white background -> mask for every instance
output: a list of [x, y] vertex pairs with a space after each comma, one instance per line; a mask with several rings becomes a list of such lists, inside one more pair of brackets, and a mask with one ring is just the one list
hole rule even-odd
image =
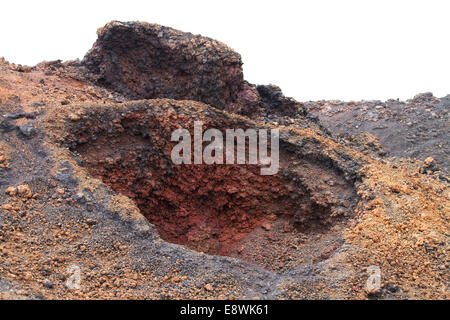
[[136, 1], [130, 0], [84, 1], [29, 1], [9, 0], [0, 2], [0, 55], [11, 62], [30, 65], [46, 60], [82, 58], [96, 39], [96, 29], [111, 20], [138, 20], [152, 22], [211, 37], [226, 43], [241, 54], [244, 62], [245, 78], [255, 84], [276, 84], [282, 88], [285, 94], [300, 100], [340, 99], [345, 100], [401, 98], [407, 99], [420, 92], [431, 91], [439, 98], [450, 93], [450, 0], [426, 0], [420, 1], [384, 0], [370, 1], [366, 0], [254, 1], [194, 1]]

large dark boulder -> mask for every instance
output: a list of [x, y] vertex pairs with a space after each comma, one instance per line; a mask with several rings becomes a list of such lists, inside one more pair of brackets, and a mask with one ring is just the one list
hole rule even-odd
[[239, 91], [244, 84], [243, 79], [241, 56], [221, 42], [208, 38], [179, 31], [171, 28], [153, 24], [137, 22], [120, 22], [114, 21], [98, 30], [98, 38], [92, 49], [85, 56], [81, 63], [88, 69], [89, 77], [97, 83], [119, 92], [132, 99], [167, 98], [200, 101], [222, 109], [237, 100]]

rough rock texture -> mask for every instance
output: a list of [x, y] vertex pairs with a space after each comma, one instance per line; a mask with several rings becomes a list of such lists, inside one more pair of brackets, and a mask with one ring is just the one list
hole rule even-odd
[[[237, 98], [230, 96], [228, 72], [215, 79], [191, 59], [189, 64], [177, 59], [214, 41], [154, 25], [114, 22], [99, 31], [99, 40], [83, 62], [45, 62], [31, 68], [0, 61], [0, 298], [28, 299], [69, 298], [128, 298], [151, 299], [200, 298], [358, 299], [413, 298], [448, 299], [449, 178], [431, 156], [422, 161], [389, 157], [402, 149], [402, 144], [393, 144], [387, 151], [374, 135], [357, 132], [355, 136], [335, 137], [332, 124], [326, 130], [309, 111], [311, 103], [302, 104], [285, 97], [276, 86], [253, 86], [239, 80], [242, 87], [237, 86]], [[207, 128], [280, 128], [280, 172], [275, 176], [261, 177], [257, 165], [229, 166], [174, 166], [169, 159], [172, 143], [169, 138], [173, 128], [184, 127], [191, 129], [194, 120], [202, 120]], [[146, 96], [142, 69], [159, 64], [172, 67], [164, 79], [160, 69], [150, 84], [162, 90], [155, 96]], [[195, 95], [189, 97], [189, 84], [177, 75], [180, 67], [191, 71], [184, 76], [195, 80], [200, 74], [191, 70], [191, 63], [201, 69], [208, 85], [193, 87]], [[374, 265], [381, 269], [381, 289], [367, 290], [368, 267]], [[214, 50], [204, 56], [216, 70], [227, 69], [228, 60]], [[66, 285], [75, 265], [81, 272], [80, 289]], [[167, 37], [150, 50], [156, 29], [163, 30]], [[416, 106], [436, 102], [428, 95], [414, 98]], [[203, 42], [199, 48], [184, 51], [180, 43]], [[152, 99], [180, 91], [176, 99]], [[218, 84], [222, 91], [210, 96], [208, 90]], [[172, 38], [173, 50], [161, 55]], [[110, 70], [120, 70], [122, 77], [115, 79]], [[223, 45], [216, 45], [234, 57], [238, 57]], [[244, 116], [252, 107], [255, 113], [251, 118]], [[240, 61], [233, 72], [240, 73]], [[435, 127], [443, 135], [448, 134], [440, 127]], [[108, 73], [109, 80], [99, 80]], [[144, 58], [148, 49], [151, 59]]]
[[450, 96], [437, 99], [430, 93], [416, 95], [413, 99], [407, 101], [389, 100], [385, 102], [377, 101], [344, 102], [340, 101], [328, 101], [306, 102], [304, 105], [310, 113], [316, 115], [325, 126], [335, 135], [347, 140], [352, 140], [351, 136], [366, 132], [376, 136], [389, 154], [393, 156], [415, 158], [423, 160], [430, 156], [434, 158], [438, 166], [448, 173], [450, 169], [450, 163], [449, 159], [450, 149]]
[[214, 40], [154, 24], [113, 22], [98, 30], [98, 39], [94, 46], [86, 55], [82, 62], [92, 74], [96, 82], [100, 83], [133, 99], [138, 98], [166, 98], [201, 101], [222, 108], [237, 100], [239, 91], [243, 84], [242, 64], [240, 55], [235, 52], [224, 44]]
[[[109, 185], [116, 191], [133, 199], [142, 212], [157, 228], [162, 238], [173, 243], [183, 244], [196, 250], [212, 254], [231, 255], [247, 260], [254, 261], [246, 252], [239, 252], [244, 240], [254, 234], [253, 242], [257, 241], [260, 264], [269, 269], [280, 269], [281, 257], [297, 260], [302, 258], [301, 250], [288, 246], [274, 250], [270, 236], [271, 232], [257, 235], [256, 229], [274, 224], [284, 226], [284, 241], [294, 241], [306, 233], [321, 234], [341, 220], [352, 216], [356, 197], [352, 180], [349, 175], [343, 175], [337, 168], [343, 164], [336, 163], [336, 170], [329, 167], [334, 160], [312, 143], [304, 142], [308, 153], [302, 151], [304, 159], [297, 157], [301, 151], [295, 150], [295, 145], [286, 141], [286, 150], [281, 153], [281, 172], [273, 176], [261, 176], [259, 166], [253, 165], [173, 165], [170, 158], [171, 150], [176, 143], [170, 141], [171, 132], [180, 127], [189, 128], [193, 132], [193, 121], [203, 121], [205, 129], [216, 128], [223, 130], [227, 128], [257, 128], [262, 126], [245, 118], [236, 117], [198, 103], [178, 103], [173, 100], [151, 100], [125, 105], [91, 106], [87, 109], [71, 109], [80, 120], [67, 122], [64, 144], [77, 153], [89, 172]], [[273, 253], [279, 254], [278, 260], [271, 257]], [[310, 174], [315, 174], [317, 179], [310, 179]], [[299, 261], [290, 261], [292, 266]], [[344, 165], [353, 166], [357, 164], [350, 163]], [[287, 130], [284, 139], [288, 138]]]
[[[269, 113], [284, 112], [291, 116], [303, 110], [294, 100], [285, 98], [277, 87], [265, 86], [257, 89], [243, 79], [242, 63], [240, 55], [224, 44], [212, 39], [153, 24], [134, 22], [123, 23], [115, 21], [98, 30], [98, 40], [80, 63], [86, 68], [85, 76], [100, 85], [121, 93], [130, 99], [142, 99], [165, 98], [200, 101], [211, 105], [217, 108], [254, 116], [255, 112], [269, 108]], [[263, 91], [263, 98], [258, 94]]]

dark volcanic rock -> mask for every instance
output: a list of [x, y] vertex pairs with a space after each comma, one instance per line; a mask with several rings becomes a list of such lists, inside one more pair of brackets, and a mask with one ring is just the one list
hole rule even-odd
[[306, 113], [302, 105], [293, 99], [284, 96], [281, 89], [277, 86], [273, 85], [258, 85], [257, 90], [261, 98], [261, 105], [271, 114], [276, 114], [276, 115], [293, 117], [301, 115], [305, 117]]
[[98, 40], [86, 55], [82, 62], [91, 73], [91, 77], [97, 82], [110, 88], [120, 92], [130, 98], [168, 98], [201, 101], [222, 109], [228, 104], [237, 100], [238, 92], [244, 84], [240, 55], [221, 42], [204, 37], [153, 24], [133, 22], [112, 22], [98, 30]]
[[158, 25], [138, 22], [119, 22], [115, 21], [98, 30], [98, 38], [92, 49], [87, 53], [81, 63], [83, 75], [97, 84], [122, 94], [131, 99], [167, 98], [181, 100], [193, 100], [209, 104], [217, 108], [240, 114], [266, 116], [270, 114], [280, 116], [304, 116], [304, 109], [301, 104], [283, 95], [280, 88], [273, 86], [256, 86], [244, 81], [241, 56], [226, 45], [216, 40]]

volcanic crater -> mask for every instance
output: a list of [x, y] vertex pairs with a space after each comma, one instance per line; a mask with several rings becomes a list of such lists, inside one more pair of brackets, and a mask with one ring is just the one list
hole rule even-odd
[[[80, 163], [93, 176], [100, 179], [115, 191], [133, 199], [143, 215], [156, 227], [162, 239], [208, 254], [230, 256], [256, 263], [268, 269], [279, 271], [327, 258], [341, 244], [340, 233], [348, 218], [353, 216], [352, 210], [356, 203], [355, 188], [333, 167], [316, 159], [299, 158], [289, 151], [289, 145], [283, 142], [280, 152], [280, 173], [276, 175], [260, 175], [260, 165], [239, 165], [173, 164], [170, 157], [172, 148], [176, 143], [170, 140], [172, 131], [182, 126], [193, 132], [193, 120], [184, 115], [175, 101], [161, 99], [151, 105], [144, 102], [104, 110], [92, 106], [90, 114], [77, 115], [84, 120], [75, 123], [69, 119], [66, 142]], [[238, 118], [229, 118], [228, 113], [210, 109], [214, 114], [205, 119], [205, 128], [218, 128], [222, 130], [230, 128], [248, 128], [257, 124]]]

